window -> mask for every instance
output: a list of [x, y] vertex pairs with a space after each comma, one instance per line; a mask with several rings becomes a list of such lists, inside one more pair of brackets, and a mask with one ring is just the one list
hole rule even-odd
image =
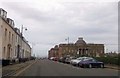
[[9, 32], [9, 42], [11, 37], [11, 32]]
[[3, 58], [5, 58], [5, 56], [6, 48], [4, 46], [3, 51]]
[[0, 13], [2, 17], [3, 15], [3, 11], [0, 11], [2, 13]]
[[5, 39], [7, 39], [7, 29], [5, 27]]
[[13, 39], [14, 35], [12, 34], [12, 44], [13, 42], [14, 37]]
[[16, 36], [16, 43], [17, 41], [17, 34]]
[[74, 52], [74, 50], [71, 51]]
[[17, 56], [17, 46], [15, 46], [15, 56]]

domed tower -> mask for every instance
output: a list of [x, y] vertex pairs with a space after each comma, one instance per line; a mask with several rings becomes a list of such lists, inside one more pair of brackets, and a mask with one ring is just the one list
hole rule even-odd
[[83, 39], [82, 37], [79, 37], [75, 44], [78, 45], [86, 45], [86, 43]]

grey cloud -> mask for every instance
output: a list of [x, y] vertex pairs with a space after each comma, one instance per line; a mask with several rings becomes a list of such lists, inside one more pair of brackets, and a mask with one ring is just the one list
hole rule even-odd
[[27, 6], [25, 3], [21, 2], [4, 2], [4, 4], [3, 2], [4, 6], [8, 7], [13, 10], [17, 13], [23, 18], [28, 19], [33, 19], [37, 21], [43, 21], [41, 22], [54, 20], [50, 15], [49, 17], [49, 14], [41, 11], [33, 7]]
[[39, 49], [45, 53], [42, 54], [46, 54], [46, 51], [49, 50], [50, 47], [52, 47], [57, 44], [62, 43], [66, 43], [65, 38], [70, 37], [70, 42], [75, 42], [79, 36], [80, 36], [84, 37], [87, 42], [104, 43], [117, 43], [117, 33], [118, 28], [117, 23], [118, 25], [117, 18], [117, 3], [95, 3], [97, 4], [91, 3], [76, 3], [72, 2], [68, 3], [60, 3], [58, 4], [62, 6], [62, 8], [55, 9], [50, 11], [47, 11], [39, 10], [33, 6], [31, 8], [30, 4], [20, 3], [12, 2], [14, 3], [8, 2], [10, 3], [5, 2], [3, 6], [7, 7], [12, 10], [24, 19], [18, 20], [20, 21], [24, 21], [25, 24], [29, 26], [30, 30], [25, 34], [29, 41], [34, 42], [38, 45], [36, 47], [35, 45], [36, 52], [39, 53]]

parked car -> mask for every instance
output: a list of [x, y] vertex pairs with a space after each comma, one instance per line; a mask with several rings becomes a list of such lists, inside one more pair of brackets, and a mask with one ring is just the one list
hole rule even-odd
[[60, 57], [58, 61], [64, 63], [65, 63], [66, 57]]
[[76, 57], [68, 57], [65, 59], [65, 63], [70, 64], [71, 60], [76, 59]]
[[54, 60], [55, 57], [51, 57], [48, 59], [53, 60]]
[[91, 58], [89, 57], [79, 57], [79, 58], [71, 60], [70, 63], [75, 66], [79, 66], [79, 62], [81, 62], [81, 60]]
[[85, 67], [89, 67], [90, 68], [95, 67], [99, 67], [104, 68], [104, 63], [96, 60], [97, 59], [91, 58], [87, 59], [84, 59], [79, 62], [79, 66], [84, 68]]
[[58, 57], [54, 57], [53, 60], [54, 61], [58, 61]]
[[60, 57], [58, 61], [61, 62], [62, 62], [63, 57]]

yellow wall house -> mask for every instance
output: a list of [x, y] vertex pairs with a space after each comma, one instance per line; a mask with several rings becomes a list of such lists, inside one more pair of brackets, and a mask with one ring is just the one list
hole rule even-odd
[[7, 17], [7, 12], [1, 8], [0, 9], [0, 60], [16, 60], [24, 58], [30, 58], [31, 56], [31, 48], [27, 41], [25, 39], [20, 32], [20, 31], [19, 29], [14, 27], [15, 25], [14, 26], [14, 21], [12, 19], [8, 18]]

